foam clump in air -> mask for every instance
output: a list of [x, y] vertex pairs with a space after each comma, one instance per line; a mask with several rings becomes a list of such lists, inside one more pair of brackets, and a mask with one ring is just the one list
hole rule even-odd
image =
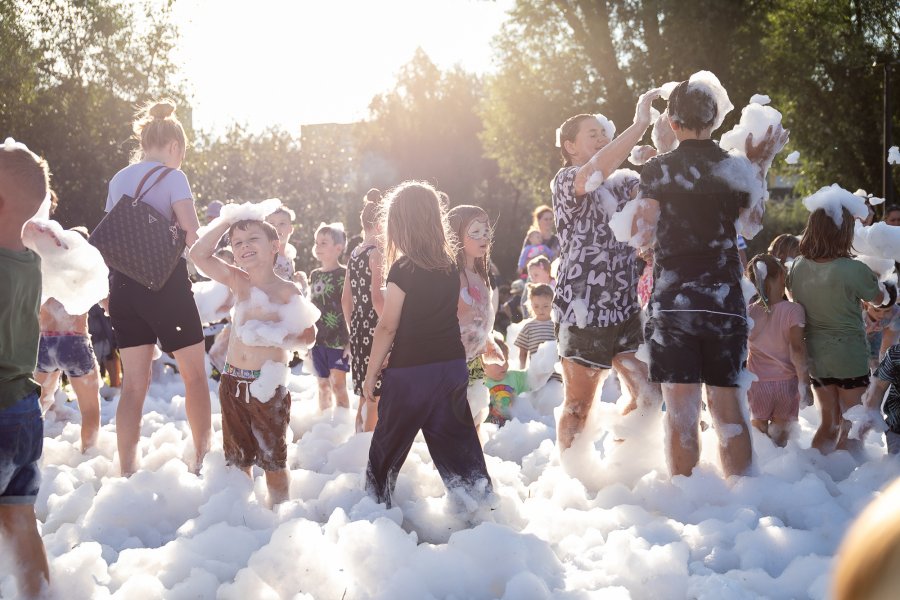
[[99, 251], [77, 232], [63, 229], [58, 222], [51, 220], [32, 220], [23, 230], [23, 244], [41, 257], [42, 285], [42, 302], [53, 297], [62, 304], [67, 313], [74, 315], [81, 315], [87, 313], [91, 307], [109, 295], [108, 269]]
[[729, 98], [727, 92], [713, 73], [709, 71], [704, 70], [693, 74], [689, 79], [689, 88], [702, 87], [711, 94], [717, 106], [717, 114], [712, 127], [712, 132], [720, 127], [727, 115], [734, 107]]
[[782, 118], [781, 113], [772, 107], [751, 103], [742, 109], [740, 122], [731, 130], [721, 136], [720, 146], [726, 150], [737, 150], [744, 152], [748, 138], [751, 133], [754, 143], [759, 143], [764, 137], [768, 127], [780, 125]]
[[847, 209], [853, 218], [865, 219], [868, 215], [868, 209], [864, 200], [842, 188], [837, 183], [830, 186], [822, 187], [816, 192], [803, 200], [803, 204], [811, 213], [819, 209], [824, 210], [832, 219], [838, 228], [843, 222], [842, 209]]
[[796, 165], [799, 161], [800, 155], [800, 151], [794, 151], [789, 153], [785, 159], [785, 163], [791, 165]]
[[750, 104], [755, 103], [761, 105], [766, 105], [770, 103], [772, 99], [768, 95], [762, 94], [754, 94], [750, 99]]
[[866, 264], [883, 280], [890, 276], [894, 268], [894, 262], [900, 258], [900, 227], [891, 226], [883, 222], [879, 222], [869, 226], [865, 226], [857, 220], [854, 228], [853, 249], [859, 255], [855, 258]]
[[678, 147], [679, 143], [671, 126], [668, 115], [661, 115], [654, 123], [651, 132], [651, 138], [653, 145], [657, 150], [658, 154], [670, 152]]
[[900, 164], [900, 147], [896, 146], [892, 146], [888, 151], [887, 162], [895, 165]]
[[202, 323], [216, 323], [228, 317], [232, 304], [231, 292], [228, 287], [214, 280], [196, 282], [192, 284], [192, 290]]

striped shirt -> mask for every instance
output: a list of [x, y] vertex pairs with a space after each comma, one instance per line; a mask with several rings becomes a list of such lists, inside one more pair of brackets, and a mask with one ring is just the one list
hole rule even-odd
[[528, 351], [529, 356], [535, 352], [544, 341], [555, 341], [554, 324], [552, 320], [542, 321], [532, 319], [525, 322], [515, 341], [515, 346], [521, 349]]

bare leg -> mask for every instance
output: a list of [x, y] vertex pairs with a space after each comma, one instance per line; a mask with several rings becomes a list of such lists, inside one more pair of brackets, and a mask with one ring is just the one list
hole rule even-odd
[[54, 403], [56, 389], [58, 388], [59, 382], [61, 375], [61, 371], [55, 371], [51, 373], [34, 372], [34, 380], [41, 386], [41, 391], [40, 404], [42, 413], [46, 413]]
[[812, 447], [817, 449], [824, 454], [828, 454], [835, 449], [840, 433], [840, 424], [842, 420], [839, 403], [837, 386], [830, 385], [813, 388], [815, 399], [819, 406], [821, 418], [821, 423], [812, 441]]
[[560, 450], [566, 450], [571, 446], [575, 436], [583, 431], [598, 388], [603, 382], [609, 373], [609, 369], [598, 369], [582, 366], [570, 359], [562, 359], [564, 389], [565, 398], [561, 417], [557, 426], [557, 443]]
[[49, 568], [45, 549], [37, 527], [37, 523], [33, 504], [21, 504], [19, 505], [0, 505], [0, 530], [2, 539], [9, 543], [11, 552], [16, 556], [15, 560], [21, 568], [18, 575], [19, 591], [22, 598], [37, 598], [45, 587], [49, 585]]
[[205, 347], [203, 342], [199, 342], [193, 345], [178, 350], [173, 353], [186, 388], [185, 399], [186, 415], [191, 429], [195, 450], [195, 467], [198, 471], [209, 448], [211, 429], [211, 407], [209, 390], [205, 368]]
[[662, 400], [660, 385], [649, 381], [649, 370], [646, 364], [635, 357], [635, 352], [619, 353], [614, 357], [612, 363], [614, 368], [620, 375], [631, 397], [629, 405], [624, 409], [623, 414], [628, 414], [640, 406], [642, 413], [646, 414], [652, 411], [659, 411]]
[[848, 436], [851, 425], [849, 421], [843, 419], [843, 413], [852, 407], [860, 404], [867, 388], [864, 387], [849, 389], [850, 390], [838, 388], [838, 399], [839, 409], [841, 414], [840, 419], [840, 432], [836, 446], [839, 449], [845, 449], [855, 453], [861, 452], [863, 448], [863, 444], [861, 440], [857, 439], [849, 439]]
[[334, 393], [336, 405], [343, 408], [350, 408], [346, 379], [346, 372], [339, 369], [330, 369], [330, 381], [332, 389]]
[[332, 407], [332, 387], [330, 378], [317, 378], [318, 384], [318, 392], [319, 406], [321, 411], [324, 411]]
[[109, 378], [109, 386], [119, 388], [121, 384], [121, 366], [118, 352], [114, 352], [111, 358], [106, 359], [105, 364]]
[[701, 399], [701, 384], [662, 384], [662, 397], [666, 404], [666, 429], [667, 459], [672, 476], [679, 475], [689, 476], [699, 460], [700, 448], [698, 429]]
[[100, 397], [99, 393], [100, 379], [99, 367], [95, 365], [94, 370], [90, 373], [81, 377], [72, 377], [70, 381], [75, 392], [82, 420], [81, 430], [82, 453], [95, 445], [100, 425]]
[[745, 474], [751, 466], [752, 458], [752, 448], [749, 430], [740, 406], [739, 388], [707, 386], [710, 413], [719, 439], [719, 450], [722, 467], [726, 476]]
[[128, 477], [137, 470], [136, 452], [140, 436], [140, 426], [144, 401], [149, 387], [151, 364], [155, 345], [145, 345], [121, 349], [123, 372], [123, 379], [120, 397], [116, 413], [116, 432], [121, 472], [122, 476]]
[[289, 493], [290, 471], [286, 468], [275, 471], [265, 471], [265, 474], [269, 497], [269, 507], [271, 508], [289, 499]]

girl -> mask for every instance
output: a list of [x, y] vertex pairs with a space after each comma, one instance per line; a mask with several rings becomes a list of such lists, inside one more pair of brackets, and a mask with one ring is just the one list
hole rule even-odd
[[748, 312], [753, 324], [749, 337], [748, 369], [759, 378], [751, 384], [748, 394], [753, 426], [770, 437], [776, 444], [783, 447], [788, 439], [791, 423], [797, 420], [801, 398], [811, 400], [804, 333], [805, 314], [802, 306], [784, 299], [786, 272], [781, 262], [770, 254], [759, 254], [752, 259], [746, 269], [746, 275], [756, 287], [757, 297], [749, 306]]
[[839, 224], [821, 208], [811, 213], [799, 244], [800, 255], [795, 260], [789, 273], [787, 284], [794, 300], [804, 307], [807, 318], [806, 338], [809, 357], [809, 368], [814, 394], [823, 416], [811, 446], [825, 453], [850, 446], [847, 436], [850, 424], [841, 417], [851, 407], [859, 404], [869, 382], [868, 353], [865, 331], [860, 312], [860, 300], [888, 306], [894, 303], [884, 289], [880, 288], [876, 275], [864, 264], [852, 259], [851, 250], [854, 232], [854, 219], [849, 211], [842, 206]]
[[779, 260], [785, 269], [789, 269], [799, 252], [799, 240], [795, 235], [789, 234], [781, 234], [772, 240], [767, 252]]
[[[427, 183], [409, 181], [401, 184], [387, 195], [382, 206], [385, 260], [384, 268], [388, 273], [384, 307], [377, 324], [362, 394], [367, 402], [378, 404], [378, 417], [370, 447], [366, 478], [366, 489], [376, 500], [390, 506], [397, 476], [418, 432], [422, 430], [434, 463], [447, 487], [461, 486], [474, 496], [492, 494], [491, 482], [466, 398], [468, 380], [465, 357], [457, 316], [460, 276], [457, 269], [452, 235], [437, 191]], [[384, 371], [381, 397], [374, 394], [382, 364], [390, 351], [390, 358]]]
[[[377, 419], [377, 404], [364, 402], [362, 388], [369, 360], [375, 328], [384, 306], [382, 265], [383, 256], [379, 248], [377, 239], [380, 234], [380, 226], [377, 213], [382, 197], [381, 191], [373, 188], [364, 197], [360, 218], [363, 231], [363, 241], [351, 252], [343, 287], [342, 302], [345, 318], [350, 328], [351, 369], [354, 391], [360, 398], [356, 420], [356, 432], [374, 430]], [[380, 385], [375, 391], [376, 396], [380, 394]]]
[[[163, 352], [173, 353], [185, 386], [185, 404], [195, 449], [195, 467], [198, 471], [208, 447], [211, 428], [211, 406], [205, 366], [204, 336], [198, 310], [194, 301], [185, 261], [181, 260], [165, 285], [158, 291], [152, 291], [122, 273], [111, 271], [109, 313], [119, 346], [123, 371], [123, 384], [116, 414], [116, 428], [120, 466], [122, 476], [130, 476], [138, 467], [137, 450], [143, 406], [149, 385], [150, 372], [157, 339]], [[142, 201], [152, 206], [184, 230], [188, 248], [198, 239], [199, 223], [190, 186], [180, 167], [185, 156], [186, 138], [182, 126], [174, 114], [175, 106], [172, 101], [161, 101], [141, 109], [133, 128], [140, 147], [132, 164], [119, 171], [110, 181], [106, 209], [108, 213], [125, 194], [133, 198], [138, 189], [143, 189]]]
[[460, 286], [457, 316], [469, 371], [469, 388], [467, 396], [477, 429], [486, 416], [489, 400], [483, 381], [484, 373], [482, 354], [486, 353], [490, 344], [491, 355], [496, 355], [494, 344], [489, 342], [497, 307], [488, 276], [491, 229], [487, 213], [479, 207], [468, 205], [461, 205], [452, 209], [448, 215], [450, 227], [460, 242], [456, 255], [456, 263], [460, 276]]

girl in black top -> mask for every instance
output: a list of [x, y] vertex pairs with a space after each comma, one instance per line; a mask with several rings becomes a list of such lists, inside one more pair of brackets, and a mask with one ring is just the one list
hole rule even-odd
[[[378, 403], [378, 418], [370, 448], [366, 477], [367, 491], [390, 508], [397, 475], [418, 433], [421, 429], [434, 462], [447, 488], [462, 486], [474, 498], [492, 493], [491, 483], [466, 396], [468, 375], [457, 315], [459, 276], [455, 263], [454, 242], [448, 226], [446, 213], [436, 190], [425, 182], [405, 182], [390, 192], [383, 203], [385, 242], [385, 268], [388, 272], [384, 306], [376, 329], [363, 389], [365, 401]], [[375, 395], [376, 383], [382, 364], [390, 351], [389, 363], [384, 371], [380, 398]]]

